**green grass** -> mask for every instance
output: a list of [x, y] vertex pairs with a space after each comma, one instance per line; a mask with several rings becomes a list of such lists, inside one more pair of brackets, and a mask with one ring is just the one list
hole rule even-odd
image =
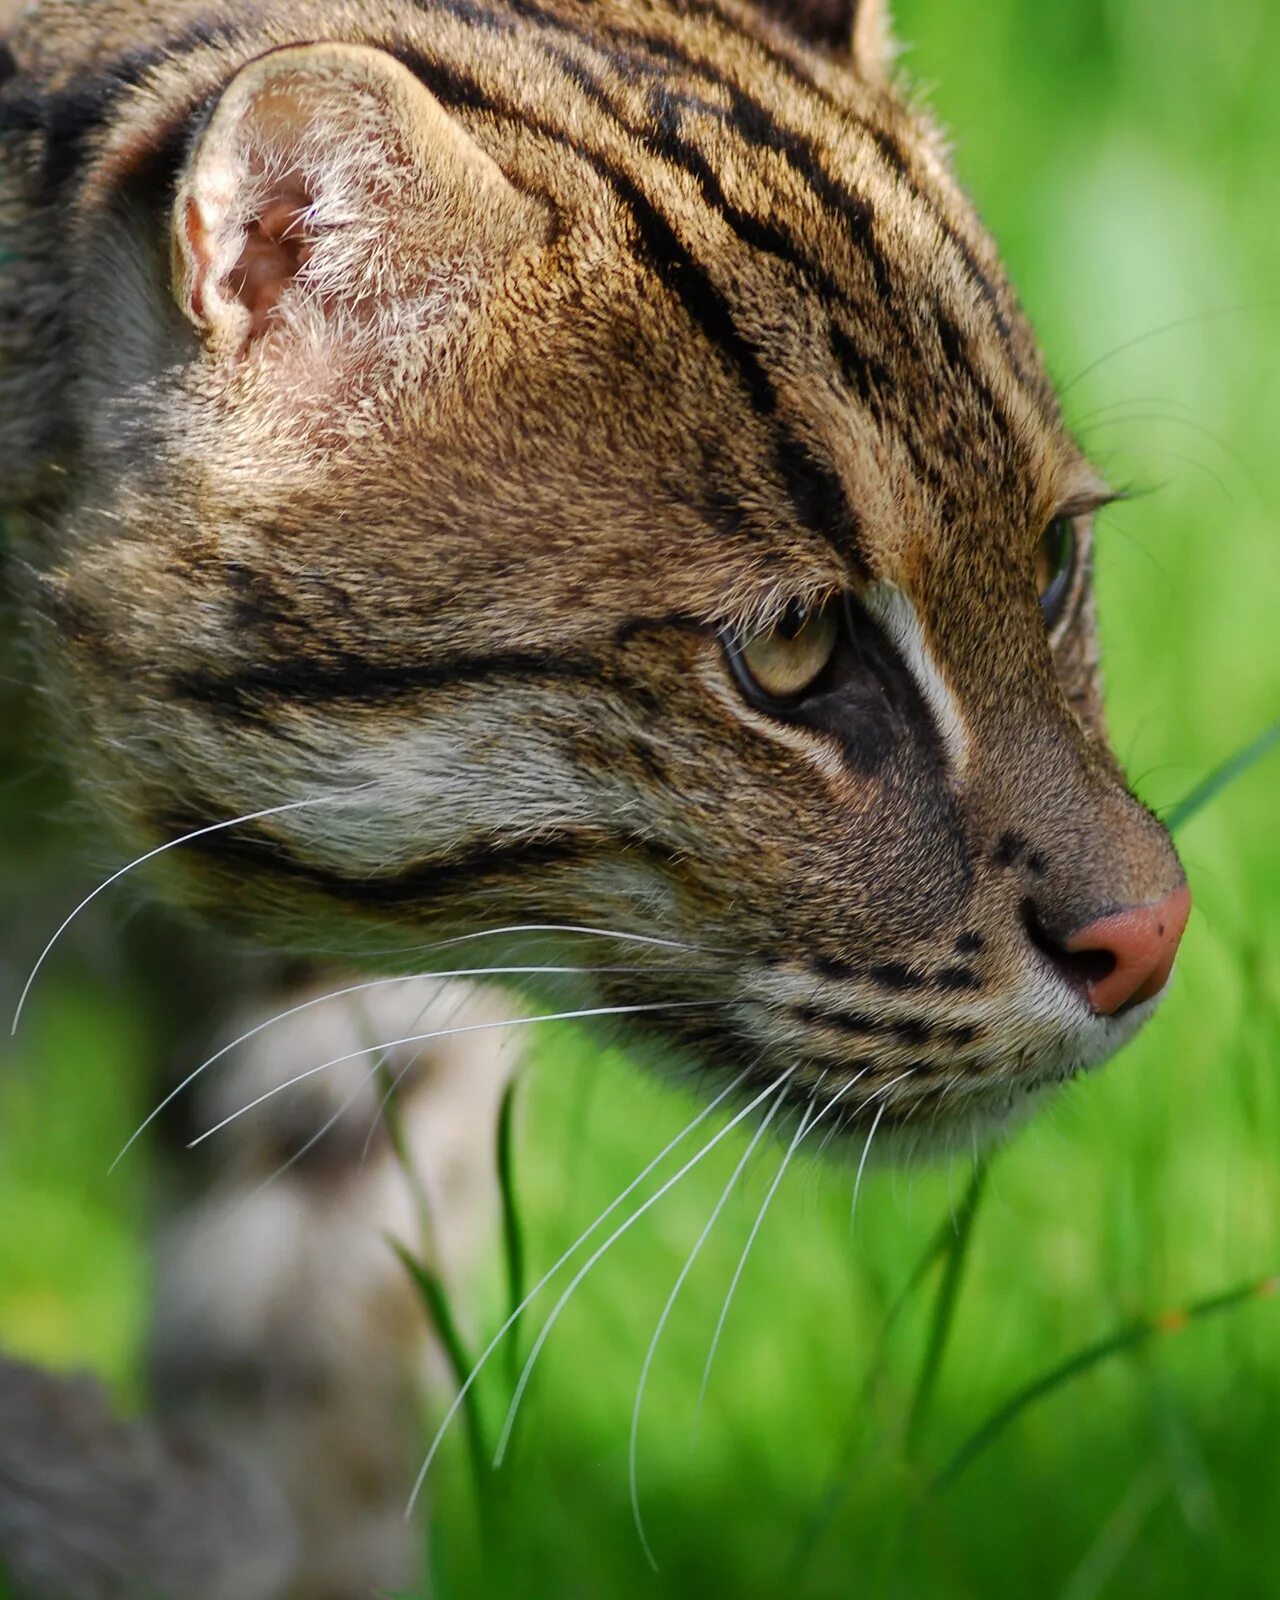
[[[1280, 1308], [1255, 1292], [1280, 1270], [1280, 756], [1274, 753], [1185, 823], [1180, 838], [1197, 899], [1176, 989], [1154, 1026], [1104, 1074], [1077, 1086], [995, 1158], [961, 1258], [944, 1223], [966, 1216], [967, 1170], [869, 1171], [850, 1234], [851, 1169], [801, 1161], [780, 1189], [741, 1284], [692, 1442], [706, 1343], [777, 1156], [761, 1149], [698, 1259], [658, 1347], [639, 1430], [638, 1481], [660, 1577], [646, 1567], [627, 1500], [627, 1440], [639, 1368], [664, 1301], [745, 1145], [735, 1134], [636, 1227], [585, 1281], [547, 1346], [479, 1551], [465, 1428], [456, 1427], [432, 1480], [433, 1595], [565, 1599], [651, 1595], [977, 1597], [1280, 1596]], [[1013, 0], [899, 0], [908, 64], [957, 138], [959, 165], [1002, 244], [1081, 432], [1118, 482], [1153, 489], [1103, 517], [1099, 576], [1114, 739], [1146, 799], [1168, 811], [1280, 711], [1280, 475], [1275, 374], [1280, 353], [1280, 11], [1268, 0], [1236, 0], [1227, 12], [1182, 0], [1091, 0], [1039, 6]], [[0, 1088], [0, 1338], [55, 1365], [90, 1362], [127, 1391], [135, 1369], [147, 1279], [140, 1171], [107, 1181], [104, 1169], [139, 1113], [146, 1021], [129, 983], [103, 984], [73, 958], [52, 969]], [[543, 1035], [514, 1126], [518, 1232], [530, 1283], [691, 1114], [693, 1103], [568, 1029]], [[958, 1473], [946, 1474], [976, 1432], [1049, 1374], [1109, 1340], [1116, 1348], [1011, 1412]], [[497, 1241], [483, 1304], [461, 1316], [460, 1339], [474, 1348], [505, 1315], [510, 1292]], [[477, 1428], [497, 1437], [513, 1369], [500, 1359], [477, 1390]], [[1163, 1316], [1239, 1286], [1250, 1291], [1213, 1315]], [[882, 1339], [889, 1312], [924, 1257], [930, 1266]], [[525, 1317], [524, 1349], [534, 1337], [551, 1292]], [[22, 790], [0, 812], [19, 830]]]

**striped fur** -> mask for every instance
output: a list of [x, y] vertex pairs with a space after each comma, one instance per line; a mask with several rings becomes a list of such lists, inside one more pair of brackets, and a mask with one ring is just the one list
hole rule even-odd
[[[1061, 929], [1167, 891], [1180, 872], [1164, 832], [1127, 791], [1101, 725], [1088, 569], [1088, 520], [1107, 492], [1064, 428], [1027, 322], [925, 116], [891, 87], [882, 7], [755, 7], [742, 0], [232, 0], [40, 0], [16, 35], [0, 108], [8, 256], [0, 272], [0, 452], [36, 574], [30, 605], [89, 787], [142, 844], [312, 796], [325, 803], [213, 833], [166, 857], [168, 892], [276, 943], [323, 940], [374, 954], [503, 923], [583, 923], [666, 937], [714, 956], [651, 948], [646, 972], [601, 980], [592, 998], [626, 1006], [659, 996], [716, 1003], [651, 1026], [712, 1074], [755, 1060], [762, 1075], [799, 1061], [795, 1092], [864, 1075], [847, 1120], [949, 1127], [992, 1119], [1114, 1050], [1152, 1009], [1100, 1020], [1047, 971], [1027, 934], [1026, 907]], [[766, 627], [787, 604], [848, 595], [838, 689], [791, 716], [748, 705], [725, 665], [725, 630]], [[1037, 604], [1032, 551], [1048, 523], [1075, 515], [1084, 552], [1066, 616], [1050, 639]], [[251, 281], [210, 264], [249, 239], [284, 289], [249, 312]], [[300, 192], [297, 241], [270, 235], [270, 197]]]

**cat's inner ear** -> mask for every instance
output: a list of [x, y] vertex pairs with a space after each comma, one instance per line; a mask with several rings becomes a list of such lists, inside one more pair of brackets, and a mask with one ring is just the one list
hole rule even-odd
[[869, 81], [878, 82], [888, 78], [894, 55], [890, 26], [890, 0], [763, 0], [766, 9], [804, 38], [840, 53], [850, 52], [855, 69]]
[[410, 71], [384, 52], [364, 47], [322, 44], [278, 50], [246, 66], [228, 86], [196, 144], [177, 196], [173, 219], [174, 291], [181, 309], [217, 351], [245, 354], [269, 336], [314, 334], [338, 320], [370, 324], [403, 304], [428, 298], [440, 318], [473, 295], [482, 279], [545, 227], [545, 220]]

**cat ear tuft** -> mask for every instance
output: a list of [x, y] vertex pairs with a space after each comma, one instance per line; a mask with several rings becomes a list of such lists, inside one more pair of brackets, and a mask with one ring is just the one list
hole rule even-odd
[[882, 82], [889, 76], [894, 58], [889, 12], [889, 0], [763, 0], [765, 9], [808, 41], [851, 56], [856, 71], [869, 81]]
[[323, 44], [284, 48], [248, 64], [230, 83], [197, 141], [177, 196], [173, 219], [174, 290], [179, 306], [216, 352], [246, 354], [271, 336], [312, 332], [344, 319], [368, 325], [403, 302], [426, 296], [438, 315], [447, 315], [451, 295], [464, 298], [482, 276], [527, 241], [540, 225], [537, 211], [409, 70], [383, 51], [357, 46]]

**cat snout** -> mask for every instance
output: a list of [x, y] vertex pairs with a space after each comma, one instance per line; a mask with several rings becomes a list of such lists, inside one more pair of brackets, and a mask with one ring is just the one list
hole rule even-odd
[[1033, 901], [1026, 907], [1026, 925], [1032, 944], [1066, 982], [1084, 996], [1097, 1016], [1116, 1017], [1159, 995], [1168, 982], [1191, 908], [1191, 892], [1185, 883], [1150, 902], [1121, 908], [1090, 920], [1064, 936], [1054, 934], [1038, 915]]

